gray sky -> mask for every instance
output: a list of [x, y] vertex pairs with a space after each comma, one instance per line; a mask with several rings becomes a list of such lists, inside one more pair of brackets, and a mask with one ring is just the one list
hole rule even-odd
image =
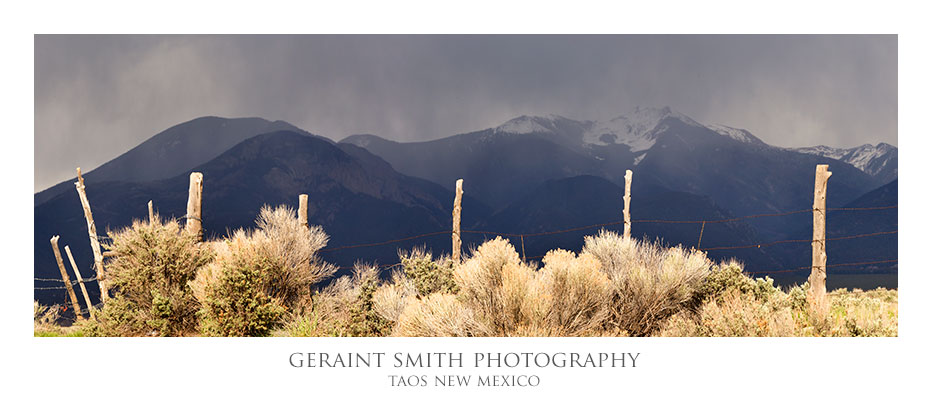
[[168, 127], [200, 116], [259, 117], [284, 120], [311, 132], [337, 140], [352, 134], [369, 133], [400, 141], [427, 140], [492, 127], [518, 115], [554, 113], [575, 119], [604, 120], [629, 112], [636, 106], [668, 106], [703, 123], [718, 123], [746, 129], [775, 146], [809, 146], [821, 143], [842, 148], [883, 141], [897, 146], [897, 38], [891, 36], [573, 36], [36, 36], [35, 45], [35, 192], [73, 176], [76, 165], [87, 171], [115, 157]]

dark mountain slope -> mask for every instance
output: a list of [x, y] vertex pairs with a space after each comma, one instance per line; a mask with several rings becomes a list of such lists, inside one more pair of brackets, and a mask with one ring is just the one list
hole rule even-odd
[[[157, 134], [132, 149], [95, 169], [84, 173], [86, 185], [107, 181], [141, 182], [166, 179], [183, 173], [218, 156], [225, 151], [246, 139], [259, 134], [283, 130], [293, 131], [308, 136], [315, 136], [283, 121], [270, 121], [259, 118], [239, 118], [231, 119], [216, 117], [203, 117], [176, 125]], [[72, 178], [34, 195], [34, 205], [39, 205], [64, 192], [74, 192], [73, 183], [77, 180]]]
[[[193, 169], [204, 174], [204, 225], [206, 237], [218, 237], [238, 227], [252, 227], [260, 206], [284, 204], [295, 207], [299, 193], [309, 193], [309, 222], [322, 226], [331, 237], [330, 247], [375, 242], [450, 229], [453, 193], [433, 183], [405, 176], [386, 168], [387, 164], [370, 155], [364, 158], [353, 157], [367, 152], [359, 148], [349, 154], [327, 141], [293, 132], [277, 132], [250, 138], [207, 163]], [[103, 234], [107, 228], [122, 227], [145, 215], [147, 200], [152, 199], [158, 211], [165, 217], [182, 217], [185, 213], [189, 177], [187, 173], [165, 180], [140, 183], [108, 182], [87, 185], [88, 196], [93, 209], [99, 232]], [[82, 270], [90, 267], [91, 258], [81, 206], [75, 192], [62, 194], [35, 208], [35, 273], [38, 278], [59, 278], [48, 239], [55, 234], [62, 234], [61, 246], [70, 245]], [[363, 249], [347, 249], [324, 254], [324, 258], [339, 265], [351, 265], [358, 257], [370, 261], [395, 262], [397, 248], [409, 248], [417, 243], [425, 243], [436, 251], [449, 250], [449, 235]], [[464, 200], [464, 226], [470, 226], [490, 211], [468, 195]], [[48, 294], [37, 291], [37, 297], [46, 300], [55, 298], [57, 292]]]

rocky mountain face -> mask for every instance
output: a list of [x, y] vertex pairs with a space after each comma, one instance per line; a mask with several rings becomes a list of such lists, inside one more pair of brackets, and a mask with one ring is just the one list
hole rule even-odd
[[[830, 203], [839, 206], [884, 183], [881, 178], [875, 177], [853, 165], [830, 157], [769, 146], [748, 131], [720, 125], [705, 126], [668, 108], [638, 108], [630, 114], [606, 122], [576, 121], [555, 115], [515, 118], [495, 128], [425, 142], [401, 143], [386, 140], [372, 135], [350, 136], [340, 142], [358, 145], [383, 158], [402, 173], [427, 179], [447, 187], [451, 186], [457, 178], [464, 178], [474, 196], [498, 210], [504, 209], [546, 181], [581, 175], [594, 175], [622, 186], [625, 169], [634, 170], [634, 182], [710, 197], [720, 207], [735, 215], [747, 215], [804, 209], [811, 204], [812, 184], [815, 164], [829, 164], [835, 175], [829, 185]], [[765, 238], [778, 238], [786, 235], [794, 226], [783, 221], [764, 219], [757, 224]]]
[[875, 145], [867, 144], [852, 148], [835, 148], [822, 145], [818, 146], [790, 149], [798, 152], [817, 155], [831, 158], [851, 164], [880, 181], [885, 183], [895, 180], [898, 175], [898, 149], [894, 146], [882, 142]]

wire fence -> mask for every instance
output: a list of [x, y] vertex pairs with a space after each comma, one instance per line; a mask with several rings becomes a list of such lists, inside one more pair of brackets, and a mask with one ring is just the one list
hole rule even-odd
[[[736, 250], [768, 247], [781, 244], [812, 243], [813, 239], [789, 239], [728, 246], [700, 247], [706, 224], [728, 223], [767, 217], [778, 217], [808, 213], [812, 213], [815, 209], [804, 209], [785, 212], [755, 214], [737, 217], [687, 220], [641, 219], [629, 220], [633, 224], [640, 223], [663, 224], [696, 224], [701, 225], [698, 231], [698, 242], [695, 249], [706, 252], [711, 251]], [[525, 257], [524, 252], [524, 239], [622, 225], [625, 221], [612, 221], [563, 229], [525, 233], [518, 233], [484, 230], [461, 230], [461, 234], [493, 235], [520, 239], [523, 260], [540, 260], [544, 255]], [[338, 246], [323, 249], [319, 252], [331, 252], [389, 245], [429, 237], [444, 235], [452, 235], [452, 230], [425, 233], [382, 241]], [[846, 240], [897, 234], [898, 230], [885, 231], [830, 237], [825, 238], [824, 241]], [[898, 263], [897, 259], [827, 264], [826, 268], [891, 264]], [[811, 265], [799, 266], [799, 267], [749, 271], [744, 272], [750, 274], [767, 274], [790, 273], [811, 269]], [[826, 211], [872, 211], [898, 209], [897, 205], [889, 206], [841, 208], [827, 208]], [[36, 286], [33, 290], [65, 290], [66, 286]], [[64, 283], [63, 279], [45, 278], [33, 278], [38, 282], [53, 282]], [[395, 267], [401, 263], [374, 265], [380, 269]], [[354, 269], [356, 265], [335, 267], [339, 270]], [[81, 279], [85, 282], [97, 281], [96, 277]], [[78, 284], [78, 280], [69, 281], [73, 286]], [[101, 240], [110, 238], [106, 236], [97, 236]], [[201, 220], [197, 216], [191, 219]]]
[[[805, 209], [786, 212], [767, 213], [727, 218], [685, 220], [643, 219], [630, 220], [630, 223], [685, 224], [702, 224], [699, 233], [699, 240], [696, 249], [702, 251], [739, 250], [737, 249], [764, 248], [781, 244], [810, 243], [815, 240], [809, 239], [789, 239], [740, 245], [701, 247], [702, 234], [706, 224], [727, 223], [765, 217], [776, 217], [808, 213], [812, 213], [814, 209]], [[574, 232], [591, 229], [622, 225], [625, 221], [613, 221], [563, 229], [539, 232], [525, 233], [518, 233], [484, 230], [461, 230], [460, 233], [498, 236], [520, 238], [523, 246], [524, 239], [528, 238]], [[442, 235], [452, 235], [452, 230], [422, 234], [378, 242], [339, 246], [320, 250], [326, 252], [386, 245], [427, 237]], [[836, 241], [897, 234], [899, 230], [894, 230], [832, 237], [826, 237], [824, 241]], [[897, 205], [888, 206], [853, 208], [827, 208], [826, 211], [869, 211], [897, 209]], [[825, 265], [827, 267], [834, 267], [868, 265], [891, 263], [897, 263], [896, 259], [874, 261], [834, 264]], [[806, 269], [811, 269], [811, 266], [799, 266], [801, 267], [754, 271], [746, 271], [746, 273], [781, 273], [794, 272]], [[542, 259], [545, 255], [522, 257], [527, 260]], [[340, 267], [338, 269], [350, 269], [354, 266]], [[398, 264], [387, 264], [379, 267], [393, 266]]]

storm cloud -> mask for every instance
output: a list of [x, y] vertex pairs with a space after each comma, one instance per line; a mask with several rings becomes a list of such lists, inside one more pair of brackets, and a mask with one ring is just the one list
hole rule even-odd
[[668, 106], [703, 123], [717, 123], [747, 129], [771, 145], [791, 147], [824, 144], [843, 148], [881, 141], [897, 145], [897, 36], [722, 36], [698, 35], [676, 36], [486, 36], [40, 36], [35, 36], [35, 192], [73, 176], [75, 166], [93, 169], [168, 127], [200, 116], [259, 117], [284, 120], [316, 134], [339, 140], [351, 134], [369, 133], [400, 141], [428, 140], [495, 126], [515, 116], [553, 113], [580, 120], [603, 120], [627, 113], [637, 106]]

